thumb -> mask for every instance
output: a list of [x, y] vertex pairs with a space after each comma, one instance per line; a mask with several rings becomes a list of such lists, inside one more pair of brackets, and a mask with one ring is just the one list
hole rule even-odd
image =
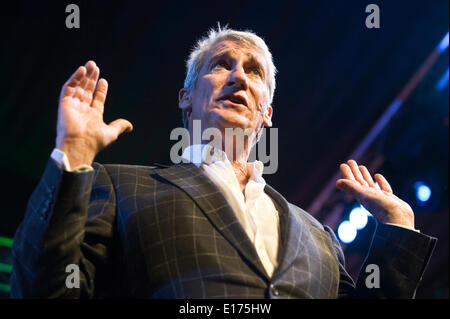
[[111, 143], [112, 142], [118, 138], [118, 136], [125, 132], [131, 132], [133, 129], [133, 125], [128, 121], [124, 119], [118, 119], [108, 124], [108, 134], [109, 132], [107, 139], [108, 140], [107, 144]]

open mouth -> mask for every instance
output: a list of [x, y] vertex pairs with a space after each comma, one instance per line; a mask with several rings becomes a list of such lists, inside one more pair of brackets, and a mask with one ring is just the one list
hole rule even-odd
[[220, 98], [219, 100], [227, 100], [235, 104], [240, 104], [246, 106], [244, 107], [248, 107], [248, 105], [246, 100], [244, 97], [237, 95], [229, 94]]

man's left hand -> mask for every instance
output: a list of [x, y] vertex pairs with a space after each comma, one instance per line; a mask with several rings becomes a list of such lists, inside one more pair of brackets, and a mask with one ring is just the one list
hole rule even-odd
[[375, 183], [366, 167], [362, 165], [358, 166], [355, 160], [350, 160], [345, 164], [341, 164], [340, 169], [344, 178], [336, 181], [336, 186], [353, 197], [362, 205], [381, 223], [389, 223], [414, 229], [414, 215], [410, 205], [393, 194], [393, 192], [387, 180], [380, 174], [375, 174], [374, 177], [378, 184]]

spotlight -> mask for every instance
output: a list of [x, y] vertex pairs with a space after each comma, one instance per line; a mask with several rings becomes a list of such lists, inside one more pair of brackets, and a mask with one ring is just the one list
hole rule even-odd
[[367, 210], [363, 209], [362, 206], [357, 206], [352, 209], [350, 213], [349, 218], [350, 223], [354, 225], [357, 230], [359, 230], [365, 227], [368, 221], [368, 219]]
[[367, 215], [368, 216], [372, 216], [372, 214], [362, 205], [361, 204], [361, 208]]
[[338, 235], [340, 240], [345, 243], [351, 243], [355, 238], [357, 233], [357, 229], [356, 228], [351, 222], [347, 221], [342, 221], [338, 228]]
[[414, 188], [416, 192], [416, 196], [419, 201], [423, 203], [427, 202], [430, 199], [431, 195], [431, 191], [430, 187], [429, 187], [422, 182], [420, 181], [419, 181], [414, 184]]
[[436, 83], [436, 86], [435, 86], [438, 91], [442, 91], [447, 85], [449, 81], [449, 69], [447, 69], [445, 73], [441, 76], [440, 80]]
[[449, 34], [447, 31], [447, 33], [436, 48], [438, 52], [443, 53], [448, 48], [449, 44]]

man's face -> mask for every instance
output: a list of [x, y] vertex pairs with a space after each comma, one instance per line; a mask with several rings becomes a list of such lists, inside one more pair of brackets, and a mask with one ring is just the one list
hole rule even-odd
[[188, 122], [191, 129], [193, 120], [201, 120], [202, 129], [213, 127], [217, 128], [224, 134], [224, 128], [240, 128], [244, 129], [251, 128], [257, 132], [263, 126], [271, 126], [272, 108], [269, 104], [269, 92], [267, 84], [267, 71], [266, 62], [262, 53], [258, 48], [233, 41], [226, 40], [216, 43], [206, 55], [194, 90], [181, 89], [179, 95], [180, 107], [188, 113]]

